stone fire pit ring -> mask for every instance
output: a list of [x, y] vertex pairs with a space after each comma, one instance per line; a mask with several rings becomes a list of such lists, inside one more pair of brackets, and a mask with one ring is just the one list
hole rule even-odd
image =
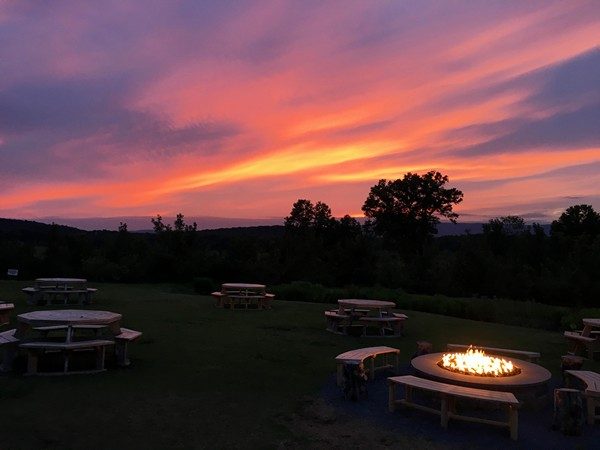
[[520, 373], [514, 375], [497, 377], [469, 375], [451, 371], [437, 365], [445, 353], [433, 353], [414, 358], [411, 363], [416, 372], [423, 377], [446, 383], [475, 388], [511, 392], [521, 399], [528, 399], [538, 396], [535, 394], [546, 390], [546, 386], [551, 377], [551, 373], [542, 366], [529, 362], [512, 358], [505, 358], [521, 369]]

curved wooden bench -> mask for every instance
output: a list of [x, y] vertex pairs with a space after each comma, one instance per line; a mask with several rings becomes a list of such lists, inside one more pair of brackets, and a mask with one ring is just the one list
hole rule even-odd
[[[389, 411], [394, 413], [397, 403], [410, 407], [440, 415], [442, 428], [447, 428], [449, 419], [455, 419], [509, 428], [511, 438], [516, 441], [518, 437], [518, 409], [519, 403], [514, 394], [507, 392], [494, 391], [458, 386], [416, 377], [411, 375], [388, 378], [389, 395], [388, 400]], [[456, 399], [470, 399], [495, 403], [506, 406], [508, 414], [507, 422], [457, 414], [455, 407]], [[422, 390], [439, 394], [441, 398], [440, 410], [414, 403], [412, 399], [412, 389]], [[396, 399], [396, 385], [405, 385], [405, 399]]]
[[[105, 362], [105, 350], [107, 346], [115, 345], [115, 342], [108, 340], [86, 340], [88, 341], [65, 342], [28, 342], [20, 344], [19, 347], [28, 351], [28, 362], [26, 375], [33, 375], [40, 374], [37, 369], [39, 355], [49, 351], [61, 351], [63, 354], [63, 371], [56, 373], [42, 373], [47, 375], [54, 374], [91, 373], [101, 372], [105, 370], [104, 364]], [[96, 351], [96, 369], [83, 371], [69, 371], [69, 364], [71, 351], [92, 350]]]
[[[335, 359], [337, 366], [337, 382], [338, 386], [342, 386], [344, 364], [349, 363], [365, 363], [368, 359], [369, 365], [369, 378], [374, 379], [375, 371], [385, 369], [393, 369], [396, 374], [398, 370], [400, 349], [383, 346], [378, 347], [371, 347], [352, 350], [338, 355]], [[377, 365], [375, 364], [377, 356], [384, 356], [382, 364]], [[390, 362], [390, 357], [393, 357], [393, 362]]]
[[531, 362], [538, 362], [541, 356], [540, 352], [535, 352], [529, 351], [498, 348], [482, 346], [476, 346], [460, 344], [452, 344], [448, 343], [447, 346], [447, 350], [454, 351], [458, 350], [463, 351], [468, 349], [472, 347], [483, 350], [487, 353], [492, 355], [509, 356], [524, 358]]
[[[588, 424], [593, 425], [596, 419], [600, 419], [600, 415], [596, 414], [596, 408], [600, 406], [600, 374], [592, 371], [566, 370], [565, 374], [580, 380], [586, 385], [584, 392], [587, 402], [587, 420]], [[570, 383], [570, 377], [566, 378], [568, 386]]]

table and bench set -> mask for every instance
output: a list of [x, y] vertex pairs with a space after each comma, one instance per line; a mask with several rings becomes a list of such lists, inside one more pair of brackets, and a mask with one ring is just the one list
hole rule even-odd
[[[27, 375], [49, 374], [97, 373], [105, 370], [106, 348], [114, 348], [117, 365], [125, 367], [130, 364], [128, 356], [128, 344], [138, 339], [143, 333], [120, 326], [122, 315], [108, 311], [86, 310], [67, 310], [40, 310], [17, 315], [18, 328], [0, 332], [0, 346], [5, 347], [4, 358], [2, 365], [2, 371], [10, 371], [18, 350], [24, 350], [27, 354]], [[88, 368], [71, 370], [71, 364], [73, 356], [82, 352], [95, 352], [95, 362], [93, 370]], [[61, 370], [40, 372], [38, 368], [39, 359], [52, 354], [60, 354], [62, 361]]]
[[395, 303], [387, 301], [360, 299], [340, 299], [338, 302], [338, 309], [325, 311], [326, 325], [326, 330], [334, 333], [346, 335], [382, 337], [397, 337], [402, 336], [404, 329], [404, 323], [408, 317], [400, 313], [396, 313], [392, 311], [395, 307]]
[[263, 310], [272, 308], [272, 302], [275, 296], [266, 292], [266, 286], [262, 284], [234, 283], [223, 283], [220, 292], [214, 292], [210, 295], [216, 300], [216, 306], [220, 308], [226, 308], [231, 310], [240, 309], [252, 309]]
[[97, 289], [88, 287], [86, 279], [72, 278], [37, 278], [33, 287], [26, 287], [21, 290], [28, 296], [28, 304], [33, 305], [49, 305], [56, 303], [67, 304], [73, 302], [80, 304], [90, 304], [92, 300], [92, 295], [97, 292]]
[[[116, 365], [123, 367], [129, 365], [128, 344], [141, 338], [142, 332], [121, 327], [122, 315], [116, 312], [81, 309], [60, 309], [56, 310], [38, 310], [24, 313], [17, 316], [17, 327], [0, 333], [0, 347], [4, 352], [0, 371], [7, 372], [12, 370], [14, 361], [19, 351], [27, 353], [27, 366], [26, 375], [58, 375], [80, 373], [95, 373], [104, 371], [107, 349], [114, 351]], [[35, 283], [35, 287], [22, 289], [28, 296], [28, 304], [50, 304], [57, 300], [66, 305], [73, 299], [82, 304], [89, 304], [96, 289], [87, 287], [87, 280], [75, 278], [38, 278]], [[10, 322], [8, 316], [14, 308], [14, 304], [0, 303], [0, 325], [6, 325]], [[84, 354], [93, 354], [93, 368], [84, 367]], [[52, 369], [40, 372], [40, 367]], [[56, 363], [56, 357], [60, 357], [60, 364]]]

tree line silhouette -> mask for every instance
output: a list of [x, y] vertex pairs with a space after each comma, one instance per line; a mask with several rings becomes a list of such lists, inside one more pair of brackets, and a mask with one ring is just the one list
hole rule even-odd
[[196, 223], [186, 224], [183, 214], [178, 214], [173, 225], [165, 224], [161, 215], [151, 219], [154, 233], [132, 233], [123, 222], [117, 232], [103, 231], [86, 232], [53, 225], [37, 229], [0, 227], [0, 267], [20, 269], [20, 277], [55, 276], [82, 276], [91, 280], [127, 282], [190, 282], [195, 279], [201, 291], [206, 291], [225, 281], [243, 281], [281, 284], [299, 280], [331, 287], [356, 286], [378, 286], [403, 289], [407, 292], [456, 296], [498, 297], [563, 305], [598, 306], [600, 295], [600, 216], [590, 205], [573, 205], [552, 223], [549, 235], [540, 224], [527, 225], [521, 216], [497, 217], [484, 224], [482, 233], [434, 237], [441, 217], [455, 222], [458, 217], [452, 207], [461, 202], [464, 194], [456, 188], [446, 188], [448, 177], [434, 171], [421, 175], [408, 173], [401, 180], [381, 180], [372, 188], [362, 208], [366, 218], [364, 224], [347, 215], [339, 219], [333, 217], [330, 207], [325, 202], [300, 199], [294, 203], [282, 226], [198, 231]]

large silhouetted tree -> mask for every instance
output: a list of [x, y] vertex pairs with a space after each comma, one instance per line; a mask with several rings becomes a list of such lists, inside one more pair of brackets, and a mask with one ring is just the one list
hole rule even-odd
[[365, 216], [371, 220], [376, 233], [392, 241], [420, 250], [427, 239], [432, 235], [437, 233], [437, 225], [440, 221], [439, 217], [444, 217], [455, 223], [458, 216], [453, 210], [453, 206], [461, 202], [464, 194], [458, 189], [444, 187], [448, 181], [448, 177], [436, 171], [431, 171], [423, 175], [408, 173], [401, 179], [389, 180], [381, 179], [371, 190], [362, 208]]
[[553, 221], [551, 227], [552, 233], [560, 233], [565, 235], [572, 236], [587, 234], [594, 236], [600, 234], [600, 215], [595, 211], [591, 205], [582, 204], [572, 206], [568, 208], [561, 215], [558, 220]]
[[284, 224], [287, 229], [308, 229], [312, 226], [315, 216], [315, 211], [313, 203], [307, 199], [298, 199], [293, 205], [289, 216], [284, 219]]

